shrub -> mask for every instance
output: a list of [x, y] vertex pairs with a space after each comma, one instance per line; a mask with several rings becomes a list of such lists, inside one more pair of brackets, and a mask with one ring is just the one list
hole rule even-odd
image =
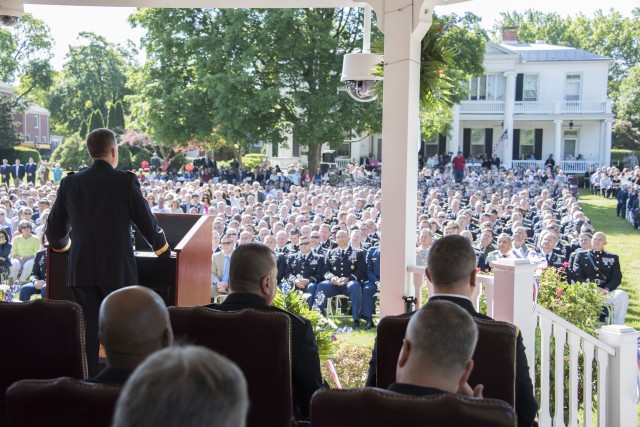
[[[361, 388], [365, 386], [371, 352], [370, 348], [344, 342], [338, 344], [338, 348], [333, 355], [332, 360], [335, 366], [337, 374], [343, 388]], [[322, 373], [323, 377], [330, 385], [333, 389], [337, 387], [331, 375], [325, 361], [322, 365]]]

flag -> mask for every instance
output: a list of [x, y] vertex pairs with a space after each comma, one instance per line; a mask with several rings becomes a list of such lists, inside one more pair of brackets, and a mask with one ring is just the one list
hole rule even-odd
[[499, 150], [500, 147], [502, 143], [508, 140], [508, 131], [509, 130], [505, 129], [499, 139], [496, 145], [493, 150], [493, 153], [491, 154], [496, 154]]

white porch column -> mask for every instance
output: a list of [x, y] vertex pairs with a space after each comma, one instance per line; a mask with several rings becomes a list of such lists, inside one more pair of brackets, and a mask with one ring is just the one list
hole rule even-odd
[[[558, 119], [554, 121], [554, 148], [553, 153], [556, 164], [558, 164], [562, 159], [561, 147], [562, 143], [562, 128], [563, 120]], [[543, 152], [543, 161], [547, 156]]]
[[502, 164], [508, 169], [512, 167], [513, 153], [514, 116], [516, 76], [518, 74], [514, 71], [508, 71], [503, 74], [506, 77], [505, 88], [504, 117], [503, 121], [504, 123], [503, 128], [498, 136], [499, 139], [505, 129], [507, 129], [508, 135], [508, 140], [502, 143], [502, 151], [500, 155], [501, 156]]
[[459, 151], [463, 151], [463, 147], [460, 141], [460, 125], [461, 127], [460, 118], [460, 105], [455, 105], [452, 110], [452, 123], [450, 139], [447, 149], [447, 151], [451, 151], [455, 153]]
[[419, 138], [419, 84], [421, 40], [429, 27], [435, 1], [405, 0], [386, 0], [384, 4], [384, 50], [385, 54], [383, 102], [383, 164], [382, 199], [381, 280], [382, 284], [380, 302], [382, 316], [404, 312], [403, 296], [412, 294], [411, 278], [406, 267], [415, 263], [417, 183], [417, 158]]
[[606, 410], [607, 426], [638, 427], [637, 408], [635, 400], [636, 395], [637, 347], [637, 339], [640, 334], [633, 328], [623, 325], [606, 325], [599, 330], [600, 339], [616, 350], [616, 356], [610, 361], [609, 368], [607, 396], [607, 407], [599, 410]]
[[508, 258], [497, 260], [491, 263], [494, 274], [494, 293], [493, 316], [495, 320], [505, 321], [514, 324], [520, 328], [529, 365], [531, 378], [535, 380], [535, 331], [537, 318], [533, 312], [533, 294], [534, 278], [533, 274], [534, 268], [530, 261], [523, 259], [513, 259]]
[[611, 164], [611, 159], [612, 137], [612, 120], [607, 118], [604, 122], [605, 127], [604, 134], [604, 156], [602, 157], [605, 165], [610, 166]]

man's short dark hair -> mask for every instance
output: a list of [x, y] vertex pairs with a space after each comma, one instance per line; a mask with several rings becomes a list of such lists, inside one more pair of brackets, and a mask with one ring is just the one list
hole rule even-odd
[[433, 243], [429, 252], [427, 263], [427, 268], [431, 277], [432, 283], [436, 285], [447, 285], [457, 283], [470, 276], [471, 272], [477, 268], [475, 252], [470, 242], [466, 237], [459, 235], [449, 235], [441, 238]]
[[231, 255], [229, 271], [229, 285], [232, 292], [240, 292], [253, 291], [257, 290], [261, 279], [269, 275], [276, 266], [276, 262], [275, 253], [267, 246], [262, 243], [249, 243], [238, 246]]
[[415, 352], [426, 361], [425, 365], [432, 369], [438, 369], [446, 372], [465, 368], [466, 363], [472, 357], [477, 341], [477, 327], [475, 322], [468, 312], [456, 304], [449, 301], [439, 300], [432, 300], [419, 309], [412, 317], [407, 328], [406, 339], [411, 343], [411, 350]]
[[91, 158], [97, 158], [106, 156], [109, 152], [112, 146], [116, 144], [116, 134], [109, 129], [103, 128], [99, 128], [90, 132], [86, 142], [88, 151]]

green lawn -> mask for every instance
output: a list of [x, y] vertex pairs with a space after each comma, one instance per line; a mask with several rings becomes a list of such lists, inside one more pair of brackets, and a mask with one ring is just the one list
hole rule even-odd
[[613, 199], [606, 199], [598, 196], [594, 196], [587, 190], [580, 190], [580, 202], [585, 214], [590, 220], [595, 230], [604, 232], [607, 236], [607, 245], [605, 250], [619, 254], [623, 277], [620, 288], [628, 292], [630, 297], [630, 303], [625, 324], [640, 330], [640, 295], [637, 282], [640, 275], [640, 231], [634, 230], [629, 222], [621, 218], [617, 218], [615, 212], [617, 201]]

